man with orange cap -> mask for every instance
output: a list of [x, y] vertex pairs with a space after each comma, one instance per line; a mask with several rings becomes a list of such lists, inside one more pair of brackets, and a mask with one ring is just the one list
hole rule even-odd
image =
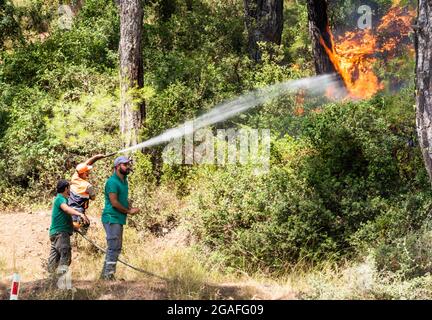
[[[93, 187], [88, 180], [90, 173], [93, 168], [93, 163], [100, 159], [104, 158], [106, 156], [99, 154], [90, 158], [84, 162], [77, 165], [76, 170], [71, 179], [70, 186], [70, 195], [68, 201], [68, 205], [80, 213], [84, 214], [89, 205], [89, 200], [94, 200], [96, 195]], [[75, 229], [79, 229], [83, 221], [79, 216], [73, 216], [73, 223]]]

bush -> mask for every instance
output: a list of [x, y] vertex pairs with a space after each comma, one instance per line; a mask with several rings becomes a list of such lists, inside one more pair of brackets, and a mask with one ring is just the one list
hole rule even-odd
[[193, 214], [201, 216], [199, 234], [206, 244], [228, 256], [230, 265], [249, 270], [259, 268], [278, 270], [301, 260], [315, 263], [319, 261], [349, 256], [368, 248], [380, 241], [387, 241], [397, 234], [403, 234], [409, 230], [416, 230], [424, 223], [425, 215], [432, 201], [428, 191], [429, 186], [419, 150], [413, 147], [415, 130], [412, 113], [408, 107], [412, 102], [402, 93], [392, 98], [377, 97], [369, 101], [326, 105], [321, 112], [310, 113], [303, 121], [303, 130], [298, 138], [277, 139], [272, 143], [271, 168], [268, 174], [256, 177], [249, 167], [234, 167], [224, 170], [209, 171], [198, 183], [199, 187], [190, 195], [197, 206]]
[[[333, 214], [325, 208], [320, 200], [296, 173], [298, 167], [288, 165], [284, 167], [272, 166], [270, 173], [262, 175], [254, 175], [254, 167], [233, 167], [203, 174], [198, 183], [199, 189], [194, 190], [190, 195], [196, 204], [196, 211], [189, 214], [200, 216], [200, 228], [197, 232], [204, 243], [227, 256], [229, 265], [248, 270], [263, 268], [274, 271], [283, 269], [301, 259], [317, 262], [323, 259], [331, 259], [338, 256], [337, 243], [334, 234], [337, 229]], [[290, 156], [294, 156], [293, 152], [296, 148], [292, 146]]]
[[388, 244], [381, 244], [373, 251], [377, 266], [379, 271], [395, 272], [401, 275], [405, 279], [410, 279], [426, 275], [432, 273], [432, 231], [428, 228], [422, 228], [422, 229], [408, 233], [404, 236], [395, 240]]
[[130, 198], [134, 207], [139, 207], [141, 210], [140, 214], [129, 217], [129, 224], [144, 234], [152, 234], [158, 236], [164, 236], [181, 223], [183, 217], [182, 212], [185, 205], [184, 202], [177, 193], [177, 189], [171, 181], [165, 180], [160, 184], [157, 182], [151, 158], [149, 154], [136, 153], [134, 156], [134, 171], [130, 176], [129, 180], [130, 184]]
[[3, 97], [11, 102], [11, 106], [7, 110], [8, 118], [6, 128], [4, 128], [4, 135], [0, 141], [0, 152], [1, 156], [0, 165], [0, 172], [2, 172], [2, 183], [14, 185], [26, 188], [30, 188], [41, 183], [44, 185], [52, 185], [52, 177], [54, 177], [61, 171], [62, 160], [58, 153], [63, 154], [63, 149], [60, 143], [51, 133], [46, 130], [46, 120], [51, 114], [51, 100], [46, 94], [36, 89], [20, 88], [15, 90], [13, 98], [8, 98], [8, 93], [4, 93]]

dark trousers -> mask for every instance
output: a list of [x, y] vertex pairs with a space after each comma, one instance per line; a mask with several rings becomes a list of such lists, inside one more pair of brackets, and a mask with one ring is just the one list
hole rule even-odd
[[71, 253], [70, 234], [66, 232], [60, 232], [50, 237], [51, 247], [49, 256], [48, 261], [48, 271], [51, 273], [55, 272], [59, 266], [59, 271], [66, 272], [68, 267], [71, 263]]
[[119, 224], [105, 223], [103, 225], [106, 232], [107, 248], [106, 252], [106, 256], [102, 272], [102, 276], [107, 277], [115, 274], [116, 270], [116, 266], [117, 260], [121, 252], [122, 247], [123, 225]]

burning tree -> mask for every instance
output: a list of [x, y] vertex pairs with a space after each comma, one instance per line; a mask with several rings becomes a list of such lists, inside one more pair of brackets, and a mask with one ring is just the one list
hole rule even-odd
[[335, 72], [339, 75], [348, 94], [351, 98], [358, 99], [369, 98], [384, 88], [384, 84], [374, 72], [375, 66], [380, 63], [383, 65], [395, 57], [407, 54], [414, 57], [414, 50], [409, 36], [412, 30], [411, 25], [415, 16], [415, 12], [407, 7], [401, 7], [397, 2], [380, 18], [375, 29], [368, 28], [349, 31], [335, 37], [330, 28], [327, 15], [327, 5], [325, 0], [308, 0], [309, 24], [309, 29], [312, 39], [315, 64], [317, 74]]
[[312, 42], [313, 57], [314, 59], [316, 74], [333, 73], [336, 71], [324, 48], [323, 43], [329, 48], [333, 48], [333, 45], [331, 41], [331, 35], [329, 31], [329, 26], [327, 12], [327, 2], [324, 0], [308, 0], [307, 3], [309, 27], [309, 32]]
[[409, 37], [411, 30], [411, 24], [414, 19], [415, 12], [405, 8], [395, 5], [380, 19], [377, 30], [367, 29], [346, 32], [335, 40], [330, 30], [329, 32], [331, 45], [329, 47], [323, 37], [320, 40], [337, 73], [341, 76], [350, 96], [357, 99], [364, 98], [369, 98], [384, 88], [384, 84], [380, 80], [374, 71], [374, 67], [378, 60], [387, 61], [401, 54], [407, 53], [414, 55], [413, 47]]

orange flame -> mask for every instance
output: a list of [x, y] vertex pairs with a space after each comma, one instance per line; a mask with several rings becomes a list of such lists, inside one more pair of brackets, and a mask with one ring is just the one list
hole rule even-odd
[[411, 25], [416, 14], [415, 10], [408, 10], [394, 5], [385, 16], [383, 16], [377, 29], [377, 34], [374, 34], [371, 29], [366, 29], [355, 32], [347, 32], [335, 41], [328, 26], [327, 31], [330, 36], [331, 47], [327, 46], [322, 37], [320, 39], [320, 43], [324, 48], [337, 73], [341, 76], [350, 97], [356, 99], [365, 98], [369, 98], [384, 88], [384, 84], [378, 79], [373, 70], [374, 65], [377, 60], [377, 54], [383, 54], [388, 58], [394, 57], [400, 48], [413, 53], [412, 44], [406, 45], [406, 40], [411, 30]]

